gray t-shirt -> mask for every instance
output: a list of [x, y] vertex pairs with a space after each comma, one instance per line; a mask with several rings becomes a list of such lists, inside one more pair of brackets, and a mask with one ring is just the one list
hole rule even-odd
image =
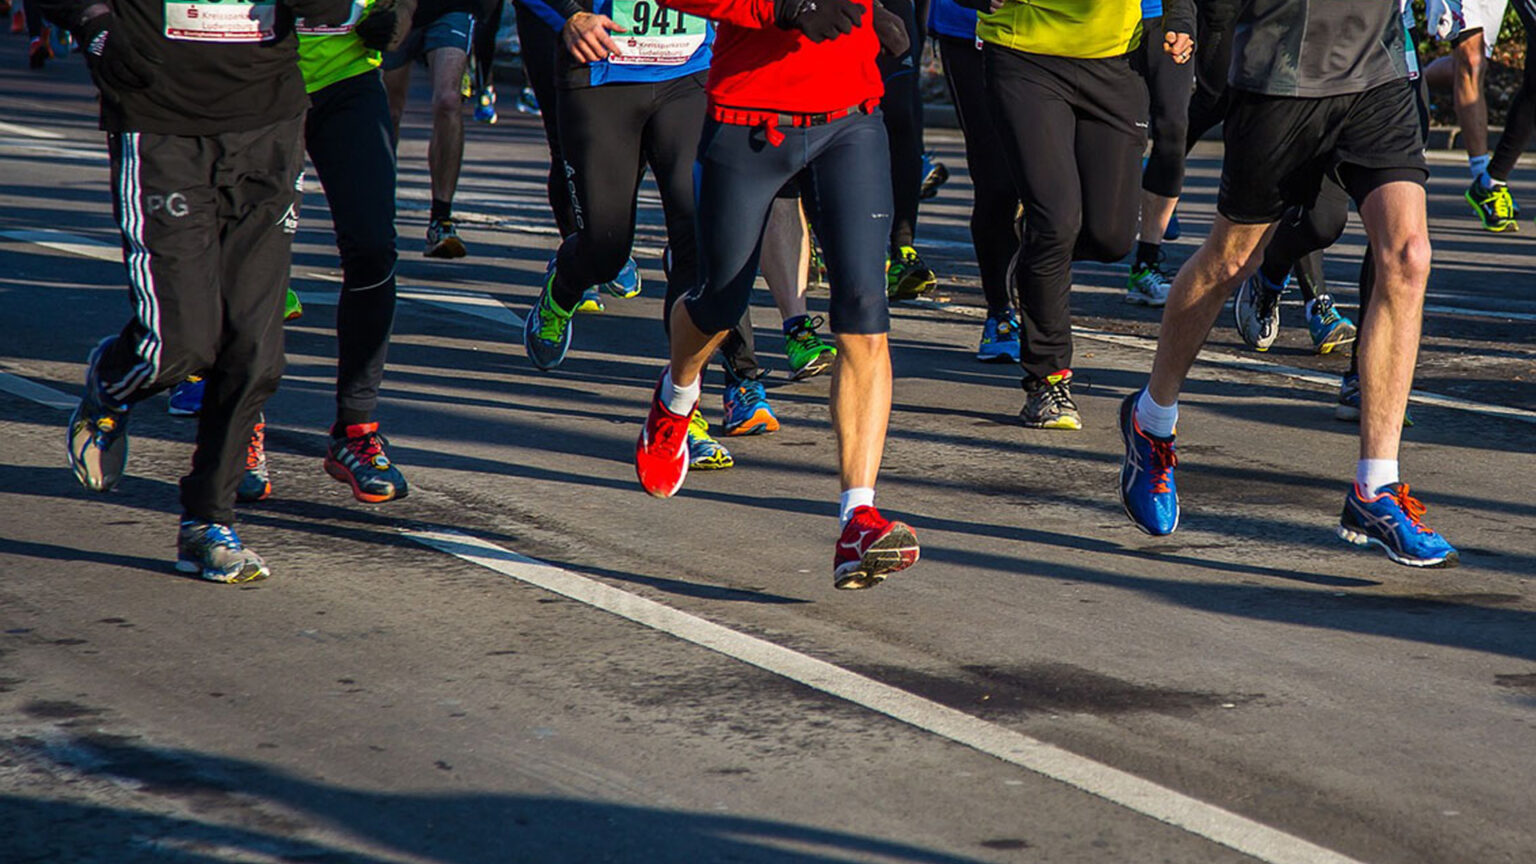
[[1230, 82], [1235, 88], [1268, 95], [1313, 98], [1359, 93], [1408, 76], [1406, 45], [1399, 0], [1246, 0], [1235, 29]]

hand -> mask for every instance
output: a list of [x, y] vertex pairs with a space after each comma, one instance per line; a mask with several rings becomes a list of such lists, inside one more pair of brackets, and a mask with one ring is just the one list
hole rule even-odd
[[799, 29], [813, 42], [826, 41], [851, 32], [860, 25], [864, 11], [862, 6], [849, 0], [775, 0], [775, 24], [782, 29]]
[[910, 46], [910, 39], [905, 23], [901, 17], [885, 8], [879, 0], [874, 0], [873, 9], [873, 25], [883, 51], [893, 57], [900, 57], [906, 54]]
[[136, 52], [119, 27], [115, 15], [109, 12], [88, 19], [74, 34], [81, 45], [85, 46], [85, 58], [93, 79], [102, 93], [115, 101], [121, 101], [122, 92], [147, 89], [155, 82], [157, 73], [152, 61]]
[[1455, 40], [1465, 26], [1462, 0], [1428, 0], [1425, 11], [1427, 25], [1437, 38], [1443, 40]]
[[1193, 39], [1189, 34], [1183, 33], [1166, 32], [1164, 40], [1164, 51], [1173, 58], [1176, 64], [1184, 64], [1190, 61], [1193, 55], [1195, 44]]
[[390, 47], [398, 21], [398, 12], [395, 0], [377, 0], [367, 11], [364, 16], [353, 28], [365, 47], [373, 51], [385, 51]]
[[623, 56], [617, 45], [610, 37], [609, 32], [627, 32], [625, 28], [619, 25], [607, 16], [582, 11], [567, 19], [561, 34], [564, 45], [576, 59], [584, 63], [590, 63], [604, 60], [611, 56]]

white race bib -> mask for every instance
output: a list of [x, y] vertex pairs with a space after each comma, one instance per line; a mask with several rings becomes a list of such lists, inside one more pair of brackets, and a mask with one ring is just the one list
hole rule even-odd
[[275, 39], [276, 0], [164, 0], [165, 36], [170, 39], [201, 42], [238, 43], [257, 43]]
[[617, 64], [674, 66], [686, 63], [703, 43], [707, 35], [707, 23], [705, 19], [661, 6], [654, 0], [613, 0], [612, 20], [628, 31], [611, 34], [622, 55], [609, 57], [609, 62]]

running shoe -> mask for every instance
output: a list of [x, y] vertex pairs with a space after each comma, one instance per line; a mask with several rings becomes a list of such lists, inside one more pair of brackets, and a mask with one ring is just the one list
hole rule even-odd
[[11, 13], [10, 33], [14, 34], [18, 34], [26, 32], [26, 25], [24, 12], [21, 8], [17, 7]]
[[496, 93], [493, 86], [487, 85], [476, 94], [473, 115], [475, 121], [483, 124], [494, 125], [498, 122], [499, 116], [496, 107]]
[[461, 78], [459, 90], [462, 101], [468, 101], [472, 98], [473, 92], [473, 82], [469, 71], [466, 69]]
[[681, 488], [688, 472], [690, 458], [689, 423], [692, 411], [688, 414], [673, 414], [661, 400], [661, 383], [659, 380], [653, 392], [648, 415], [636, 444], [636, 466], [637, 476], [644, 490], [653, 497], [664, 498], [671, 497]]
[[296, 292], [291, 287], [286, 291], [284, 322], [291, 322], [303, 316], [303, 306]]
[[543, 371], [554, 369], [564, 361], [570, 345], [572, 336], [572, 319], [575, 312], [561, 309], [552, 296], [556, 273], [553, 260], [545, 274], [544, 287], [538, 300], [530, 310], [525, 320], [523, 339], [526, 354], [535, 367]]
[[1331, 296], [1324, 294], [1316, 298], [1308, 315], [1308, 328], [1317, 354], [1324, 355], [1331, 353], [1335, 348], [1353, 343], [1356, 337], [1357, 330], [1353, 321], [1336, 310]]
[[584, 291], [575, 312], [588, 314], [595, 313], [601, 313], [605, 311], [605, 306], [598, 288], [593, 285]]
[[816, 331], [825, 322], [821, 316], [802, 316], [785, 335], [785, 351], [793, 380], [800, 380], [814, 376], [832, 367], [838, 353], [834, 346], [822, 340]]
[[220, 523], [185, 520], [180, 523], [176, 569], [181, 572], [197, 574], [201, 578], [209, 581], [232, 584], [260, 580], [270, 575], [270, 570], [261, 557], [244, 546], [232, 526]]
[[[1335, 411], [1335, 418], [1340, 421], [1358, 422], [1361, 415], [1361, 391], [1358, 374], [1346, 373], [1342, 378]], [[1403, 427], [1411, 427], [1416, 424], [1410, 410], [1404, 409]]]
[[1166, 303], [1172, 280], [1162, 268], [1164, 257], [1160, 251], [1157, 260], [1139, 267], [1133, 264], [1127, 283], [1127, 291], [1123, 302], [1152, 307], [1163, 307]]
[[387, 439], [378, 432], [378, 422], [350, 425], [345, 428], [343, 437], [332, 435], [323, 467], [330, 476], [351, 486], [355, 499], [367, 503], [381, 503], [406, 497], [409, 491], [407, 482], [400, 471], [393, 465], [386, 452]]
[[1027, 378], [1023, 384], [1027, 399], [1020, 413], [1020, 418], [1024, 426], [1031, 428], [1073, 430], [1080, 430], [1082, 426], [1080, 414], [1072, 398], [1070, 389], [1072, 374], [1070, 370], [1064, 369], [1043, 378]]
[[1491, 186], [1485, 186], [1474, 179], [1463, 196], [1478, 216], [1485, 230], [1496, 233], [1518, 231], [1517, 211], [1507, 184], [1497, 183]]
[[846, 590], [864, 589], [879, 584], [889, 575], [912, 566], [919, 560], [920, 550], [914, 531], [903, 522], [887, 520], [872, 506], [861, 506], [854, 509], [843, 528], [834, 553], [834, 588]]
[[68, 437], [68, 458], [75, 475], [81, 484], [91, 491], [106, 492], [115, 487], [124, 473], [129, 446], [126, 431], [130, 406], [112, 402], [105, 394], [98, 370], [99, 359], [117, 337], [112, 335], [98, 343], [89, 356], [83, 397], [70, 418]]
[[826, 265], [818, 242], [814, 232], [810, 232], [810, 241], [811, 252], [807, 272], [807, 288], [828, 288]]
[[454, 221], [450, 218], [431, 220], [426, 233], [426, 246], [423, 253], [424, 257], [451, 259], [466, 257], [467, 248], [457, 233]]
[[627, 261], [620, 273], [612, 280], [601, 285], [602, 289], [612, 296], [624, 299], [632, 298], [640, 294], [642, 289], [642, 281], [635, 260], [631, 257]]
[[977, 359], [983, 362], [1018, 362], [1020, 358], [1020, 341], [1018, 333], [1018, 321], [1014, 311], [1010, 308], [1000, 313], [989, 314], [985, 322], [977, 353]]
[[727, 448], [710, 435], [708, 423], [696, 407], [690, 418], [687, 436], [690, 470], [717, 470], [731, 468], [734, 464], [734, 460]]
[[236, 501], [248, 503], [264, 500], [271, 494], [271, 484], [264, 447], [264, 415], [258, 415], [251, 438], [248, 444], [245, 468], [236, 492]]
[[1120, 427], [1125, 447], [1125, 454], [1120, 473], [1118, 495], [1127, 515], [1139, 529], [1150, 535], [1159, 536], [1171, 534], [1178, 526], [1180, 511], [1173, 471], [1178, 462], [1173, 436], [1162, 438], [1144, 432], [1135, 419], [1135, 405], [1142, 391], [1138, 390], [1125, 397], [1120, 408]]
[[1173, 241], [1181, 238], [1181, 227], [1179, 219], [1176, 212], [1171, 215], [1168, 223], [1164, 231], [1163, 238], [1164, 241]]
[[519, 112], [536, 116], [541, 115], [541, 110], [535, 93], [531, 87], [524, 87], [520, 92], [517, 100], [516, 107]]
[[46, 34], [31, 39], [28, 51], [28, 64], [30, 69], [40, 69], [45, 65], [46, 61], [55, 57], [52, 47]]
[[896, 300], [914, 299], [934, 289], [937, 282], [935, 273], [927, 267], [913, 246], [901, 246], [887, 265], [887, 286], [889, 299]]
[[920, 188], [920, 199], [930, 199], [936, 196], [940, 187], [949, 179], [949, 172], [945, 164], [934, 159], [931, 151], [922, 154], [922, 168], [923, 178]]
[[1255, 272], [1239, 286], [1233, 304], [1236, 329], [1246, 344], [1260, 352], [1266, 352], [1278, 336], [1280, 320], [1279, 302], [1283, 289], [1276, 290], [1261, 274]]
[[1454, 547], [1422, 521], [1427, 507], [1411, 495], [1409, 486], [1403, 482], [1381, 487], [1373, 496], [1367, 496], [1356, 483], [1346, 497], [1337, 532], [1339, 537], [1357, 546], [1375, 545], [1383, 549], [1393, 562], [1416, 567], [1450, 568], [1459, 565], [1459, 553]]
[[173, 387], [169, 394], [167, 411], [171, 416], [194, 417], [200, 413], [205, 387], [204, 376], [194, 375]]
[[780, 425], [767, 398], [763, 385], [758, 380], [739, 380], [726, 390], [723, 398], [724, 404], [723, 428], [726, 436], [733, 437], [767, 434], [778, 431]]

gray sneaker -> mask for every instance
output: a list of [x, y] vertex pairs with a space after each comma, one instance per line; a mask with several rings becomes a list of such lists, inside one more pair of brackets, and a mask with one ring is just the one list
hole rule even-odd
[[193, 521], [182, 521], [178, 537], [178, 559], [175, 567], [180, 572], [197, 574], [204, 580], [223, 583], [241, 583], [263, 579], [270, 575], [270, 570], [260, 556], [244, 547], [233, 528], [225, 524]]
[[89, 354], [84, 395], [70, 418], [68, 433], [68, 460], [79, 482], [89, 490], [100, 492], [110, 491], [119, 481], [124, 473], [128, 449], [127, 424], [129, 406], [111, 402], [104, 393], [98, 372], [99, 359], [117, 337], [113, 336], [102, 340]]
[[1071, 370], [1061, 370], [1042, 379], [1029, 378], [1022, 383], [1026, 394], [1026, 401], [1020, 413], [1020, 418], [1023, 425], [1030, 428], [1080, 430], [1082, 426], [1080, 413], [1071, 396], [1070, 388], [1072, 377]]
[[1268, 351], [1278, 334], [1280, 322], [1279, 301], [1282, 293], [1272, 288], [1257, 271], [1240, 285], [1234, 300], [1234, 316], [1236, 328], [1242, 339], [1251, 347], [1261, 352]]

